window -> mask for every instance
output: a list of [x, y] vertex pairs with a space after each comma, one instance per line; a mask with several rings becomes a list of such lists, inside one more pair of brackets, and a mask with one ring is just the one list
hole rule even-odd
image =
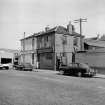
[[34, 49], [34, 38], [32, 38], [32, 49]]
[[78, 46], [78, 38], [76, 36], [74, 39], [74, 44], [73, 42], [74, 46]]
[[48, 36], [46, 36], [46, 40], [48, 43]]
[[67, 36], [65, 35], [63, 35], [62, 42], [63, 44], [67, 44]]
[[32, 53], [32, 64], [34, 64], [34, 53]]

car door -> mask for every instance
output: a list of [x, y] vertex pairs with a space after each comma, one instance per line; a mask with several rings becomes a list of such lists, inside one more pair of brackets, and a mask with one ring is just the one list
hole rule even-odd
[[78, 64], [77, 63], [73, 63], [71, 67], [70, 68], [71, 74], [76, 74], [78, 71]]

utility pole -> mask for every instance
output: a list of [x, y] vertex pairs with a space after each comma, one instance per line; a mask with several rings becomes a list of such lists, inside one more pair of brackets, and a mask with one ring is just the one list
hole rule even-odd
[[82, 22], [87, 22], [87, 19], [83, 19], [81, 18], [73, 21], [75, 21], [75, 23], [79, 23], [80, 25], [80, 49], [82, 52]]

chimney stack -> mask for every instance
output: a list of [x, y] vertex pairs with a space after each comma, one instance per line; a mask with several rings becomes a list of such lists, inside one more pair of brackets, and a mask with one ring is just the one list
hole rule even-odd
[[50, 29], [48, 24], [45, 28], [46, 33], [49, 29]]
[[71, 20], [67, 26], [67, 32], [68, 30], [69, 34], [73, 34], [74, 30], [75, 31], [74, 27], [71, 23]]

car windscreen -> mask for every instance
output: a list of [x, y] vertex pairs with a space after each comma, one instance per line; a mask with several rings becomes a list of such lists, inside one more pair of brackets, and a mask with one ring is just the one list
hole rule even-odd
[[78, 67], [78, 64], [76, 63], [70, 63], [69, 66], [74, 67]]
[[89, 68], [89, 66], [87, 64], [81, 63], [78, 65], [83, 68]]

